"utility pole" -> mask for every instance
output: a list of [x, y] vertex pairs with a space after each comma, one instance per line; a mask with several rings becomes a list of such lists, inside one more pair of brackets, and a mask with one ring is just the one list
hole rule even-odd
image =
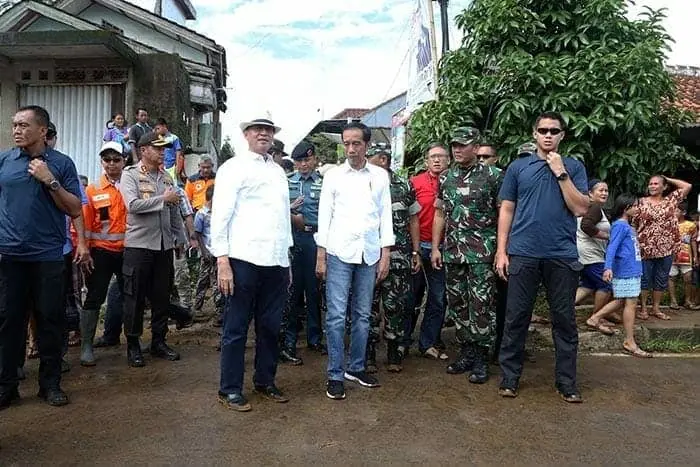
[[441, 25], [442, 45], [442, 53], [443, 57], [450, 49], [449, 42], [449, 25], [448, 4], [448, 0], [437, 0], [439, 4], [440, 8]]

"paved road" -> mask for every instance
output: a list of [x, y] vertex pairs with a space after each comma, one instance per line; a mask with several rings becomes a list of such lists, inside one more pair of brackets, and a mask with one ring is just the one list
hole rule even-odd
[[[504, 401], [497, 396], [495, 379], [485, 386], [470, 385], [464, 377], [445, 375], [442, 364], [415, 357], [410, 358], [402, 375], [379, 374], [384, 387], [370, 391], [349, 384], [345, 401], [331, 401], [324, 396], [324, 358], [301, 351], [307, 362], [303, 367], [280, 367], [279, 384], [293, 400], [288, 405], [278, 405], [250, 396], [254, 411], [244, 414], [229, 412], [215, 401], [218, 377], [218, 353], [209, 346], [182, 346], [183, 362], [150, 362], [146, 369], [127, 369], [121, 349], [100, 352], [99, 366], [93, 369], [77, 368], [67, 375], [64, 386], [74, 402], [66, 408], [50, 408], [36, 398], [36, 361], [30, 364], [30, 378], [22, 387], [23, 403], [0, 413], [0, 465], [96, 464], [103, 465], [145, 464], [160, 465], [330, 465], [420, 464], [427, 465], [652, 465], [697, 465], [700, 458], [700, 359], [659, 359], [647, 361], [628, 358], [582, 357], [580, 364], [580, 384], [586, 403], [576, 406], [567, 405], [554, 394], [552, 354], [538, 354], [536, 363], [528, 365], [518, 399]], [[71, 349], [71, 360], [77, 360], [76, 349]]]

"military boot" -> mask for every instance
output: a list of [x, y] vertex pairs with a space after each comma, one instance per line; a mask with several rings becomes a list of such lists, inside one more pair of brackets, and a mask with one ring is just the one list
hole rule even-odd
[[473, 346], [470, 344], [463, 344], [461, 348], [460, 352], [456, 359], [447, 367], [446, 372], [449, 374], [462, 374], [468, 371], [471, 371], [474, 364], [474, 359], [475, 359]]
[[366, 373], [375, 373], [378, 371], [376, 363], [376, 344], [372, 342], [368, 342], [366, 350], [365, 369]]
[[398, 342], [392, 340], [387, 342], [388, 371], [391, 372], [397, 373], [402, 371], [402, 359], [398, 349]]
[[93, 351], [93, 342], [96, 331], [98, 316], [98, 310], [80, 310], [80, 317], [81, 345], [80, 366], [95, 366], [95, 359]]
[[488, 349], [487, 347], [479, 346], [474, 346], [475, 353], [474, 363], [469, 378], [469, 382], [476, 384], [483, 384], [487, 382], [489, 378]]

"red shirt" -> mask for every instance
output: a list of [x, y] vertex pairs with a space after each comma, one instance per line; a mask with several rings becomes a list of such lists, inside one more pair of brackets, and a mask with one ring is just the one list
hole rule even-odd
[[420, 226], [420, 242], [432, 242], [432, 229], [435, 210], [434, 204], [436, 199], [439, 181], [437, 176], [432, 175], [428, 170], [412, 178], [411, 183], [416, 193], [416, 199], [421, 208], [418, 215]]

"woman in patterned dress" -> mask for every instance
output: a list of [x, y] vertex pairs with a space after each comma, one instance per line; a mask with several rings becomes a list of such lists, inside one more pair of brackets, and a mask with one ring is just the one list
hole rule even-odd
[[666, 320], [671, 319], [659, 309], [661, 300], [668, 286], [668, 280], [674, 254], [680, 242], [677, 218], [675, 212], [677, 207], [686, 197], [693, 186], [684, 181], [659, 175], [655, 175], [650, 178], [648, 185], [648, 196], [640, 200], [638, 215], [634, 218], [634, 223], [637, 230], [641, 251], [643, 268], [641, 302], [641, 311], [637, 318], [644, 320], [648, 319], [650, 315], [647, 310], [647, 301], [650, 290], [652, 293], [652, 306], [651, 315], [659, 319]]

